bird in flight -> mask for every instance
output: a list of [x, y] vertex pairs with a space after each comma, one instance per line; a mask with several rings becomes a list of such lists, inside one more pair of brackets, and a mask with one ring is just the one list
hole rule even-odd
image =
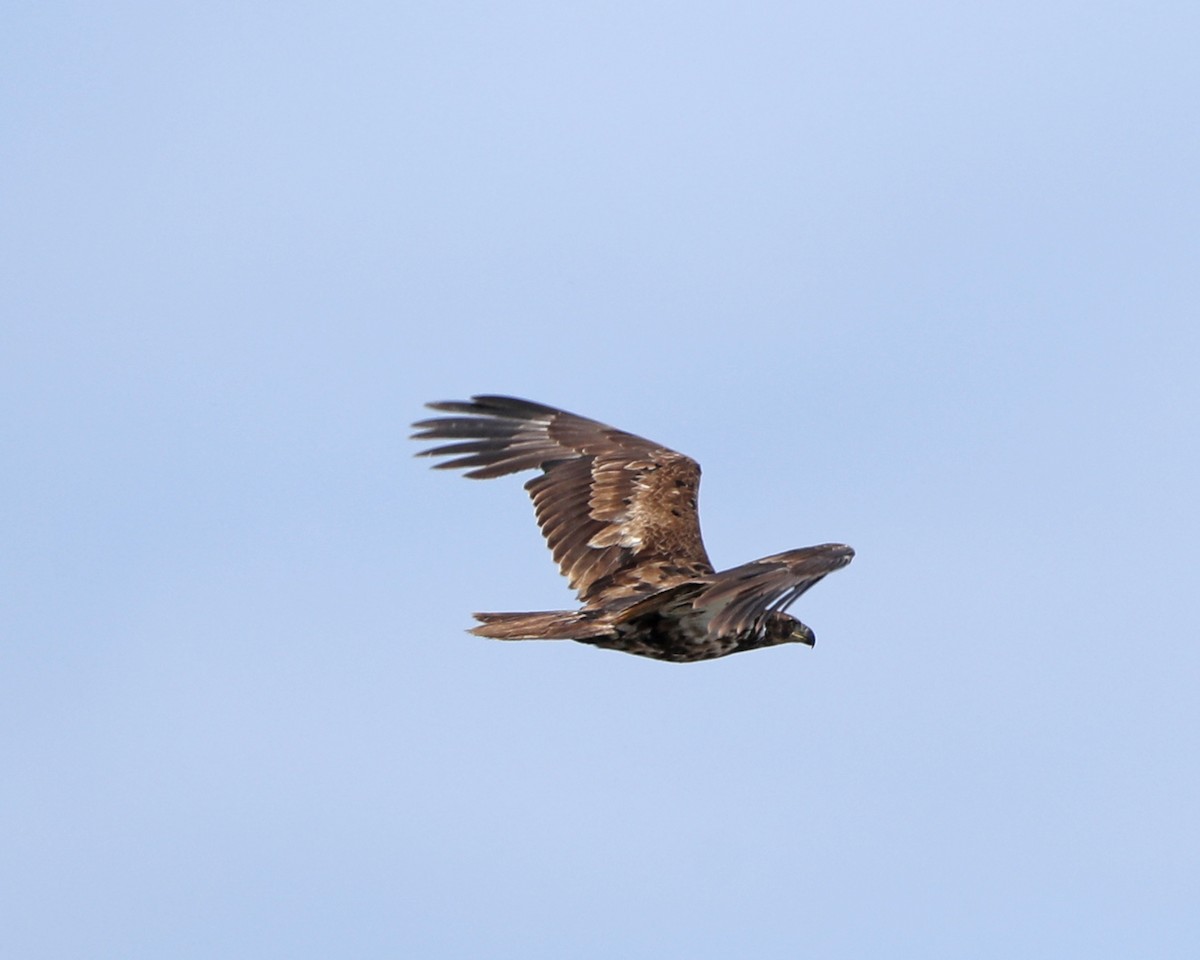
[[524, 485], [533, 501], [537, 521], [561, 571], [583, 605], [578, 610], [508, 613], [476, 613], [475, 635], [505, 640], [566, 639], [665, 661], [694, 662], [788, 642], [816, 644], [811, 628], [783, 611], [827, 574], [850, 563], [854, 550], [844, 544], [823, 544], [789, 551], [716, 572], [701, 541], [697, 503], [700, 469], [694, 460], [654, 442], [568, 412], [518, 398], [480, 394], [467, 401], [429, 403], [427, 407], [448, 415], [414, 422], [414, 440], [452, 441], [423, 451], [419, 455], [448, 458], [435, 467], [466, 469], [465, 476], [481, 480], [535, 469], [539, 473]]

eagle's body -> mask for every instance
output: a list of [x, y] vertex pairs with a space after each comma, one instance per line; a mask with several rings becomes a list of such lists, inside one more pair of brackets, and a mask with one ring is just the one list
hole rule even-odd
[[582, 417], [533, 402], [508, 397], [477, 396], [468, 402], [429, 403], [430, 408], [455, 415], [416, 422], [416, 439], [453, 441], [421, 453], [453, 458], [436, 466], [467, 469], [468, 478], [489, 478], [527, 470], [541, 471], [525, 485], [534, 503], [538, 523], [561, 570], [583, 604], [578, 611], [474, 614], [482, 624], [471, 632], [496, 639], [568, 639], [666, 661], [699, 661], [786, 642], [815, 643], [811, 629], [782, 611], [825, 575], [849, 563], [855, 553], [848, 545], [828, 544], [786, 552], [716, 573], [701, 540], [697, 504], [700, 468], [692, 459], [647, 440]]

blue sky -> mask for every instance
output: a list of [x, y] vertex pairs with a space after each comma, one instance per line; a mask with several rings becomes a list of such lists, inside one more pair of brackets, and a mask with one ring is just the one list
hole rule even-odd
[[[17, 957], [1062, 957], [1195, 956], [1200, 882], [1200, 634], [1195, 616], [1200, 338], [1200, 145], [1195, 122], [1200, 16], [1194, 3], [415, 4], [10, 4], [0, 34], [4, 184], [0, 200], [0, 580], [0, 954]], [[569, 604], [516, 479], [477, 484], [427, 470], [406, 437], [424, 402], [480, 392], [519, 394], [597, 417], [689, 453], [705, 466], [701, 505], [707, 545], [718, 567], [821, 541], [850, 542], [859, 556], [794, 607], [820, 640], [692, 666], [656, 663], [567, 643], [500, 644], [466, 636], [472, 610], [557, 608]]]

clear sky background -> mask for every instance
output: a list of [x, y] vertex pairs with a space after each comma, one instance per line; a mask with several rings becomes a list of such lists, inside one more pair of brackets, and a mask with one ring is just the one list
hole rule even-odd
[[[1200, 943], [1200, 630], [1197, 613], [1200, 368], [1200, 8], [1193, 2], [687, 3], [7, 4], [0, 29], [3, 183], [0, 205], [0, 955], [17, 958], [1195, 957]], [[820, 640], [696, 665], [664, 664], [567, 643], [502, 644], [466, 636], [472, 610], [560, 608], [572, 600], [542, 545], [518, 479], [479, 483], [427, 470], [406, 437], [423, 401], [512, 392], [599, 418], [691, 454], [706, 468], [701, 504], [708, 549], [719, 567], [819, 541], [850, 542], [859, 556], [794, 607]]]

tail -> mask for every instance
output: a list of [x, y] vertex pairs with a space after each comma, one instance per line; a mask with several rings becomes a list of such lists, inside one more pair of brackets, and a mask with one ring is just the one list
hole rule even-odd
[[469, 632], [478, 636], [504, 640], [559, 639], [587, 640], [614, 635], [611, 626], [598, 620], [596, 614], [573, 611], [549, 611], [545, 612], [502, 613], [475, 613], [474, 617], [481, 622], [481, 626], [476, 627]]

